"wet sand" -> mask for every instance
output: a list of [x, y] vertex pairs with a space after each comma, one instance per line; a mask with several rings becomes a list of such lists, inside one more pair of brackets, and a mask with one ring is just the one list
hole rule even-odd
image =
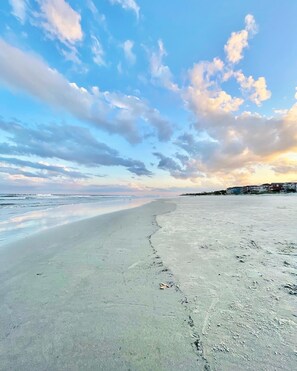
[[150, 243], [150, 236], [157, 231], [155, 216], [173, 210], [173, 205], [160, 202], [155, 202], [138, 208], [113, 213], [55, 228], [28, 238], [7, 247], [0, 252], [0, 370], [143, 370], [188, 370], [197, 368], [197, 361], [191, 345], [191, 333], [185, 323], [185, 310], [180, 304], [181, 294], [173, 288], [160, 291], [158, 283], [171, 279]]
[[0, 251], [0, 370], [251, 370], [294, 370], [297, 362], [296, 325], [297, 320], [296, 304], [297, 196], [232, 197], [188, 197], [155, 202], [133, 209], [105, 215], [59, 227], [31, 236]]

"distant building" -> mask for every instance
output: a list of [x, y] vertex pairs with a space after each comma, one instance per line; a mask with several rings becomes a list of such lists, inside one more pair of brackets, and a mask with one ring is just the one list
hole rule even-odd
[[227, 188], [226, 193], [226, 194], [231, 195], [238, 195], [243, 193], [243, 187], [237, 186], [233, 187], [231, 187]]
[[284, 183], [283, 186], [283, 190], [286, 192], [295, 192], [297, 191], [296, 186], [297, 188], [297, 183], [291, 182], [286, 182], [288, 183]]
[[265, 193], [269, 192], [269, 190], [270, 184], [268, 183], [266, 183], [259, 186], [259, 193]]
[[280, 192], [284, 190], [283, 185], [283, 183], [271, 183], [269, 189], [270, 192], [276, 193]]
[[247, 186], [243, 187], [243, 193], [246, 194], [251, 194], [260, 193], [260, 186], [254, 185], [249, 185], [251, 186]]
[[270, 194], [277, 193], [297, 193], [297, 182], [287, 182], [285, 183], [265, 183], [261, 185], [236, 186], [227, 188], [226, 190], [221, 190], [210, 192], [195, 193], [183, 194], [182, 196], [188, 195], [189, 196], [193, 196], [216, 195], [226, 195], [224, 194], [230, 195], [253, 194], [262, 194], [266, 193]]

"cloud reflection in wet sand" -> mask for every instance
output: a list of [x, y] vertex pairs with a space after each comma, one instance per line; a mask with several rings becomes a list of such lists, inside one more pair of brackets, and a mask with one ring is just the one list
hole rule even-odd
[[43, 230], [60, 225], [95, 216], [143, 205], [152, 200], [143, 198], [139, 199], [118, 199], [109, 201], [101, 202], [66, 205], [43, 209], [25, 212], [21, 210], [23, 214], [19, 214], [21, 209], [13, 212], [11, 210], [7, 212], [7, 218], [3, 220], [0, 220], [0, 246]]

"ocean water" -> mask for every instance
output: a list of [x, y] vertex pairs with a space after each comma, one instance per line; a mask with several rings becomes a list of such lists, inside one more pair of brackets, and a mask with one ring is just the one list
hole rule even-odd
[[139, 198], [128, 196], [81, 195], [59, 194], [0, 194], [0, 247], [9, 243], [45, 229], [94, 216], [139, 206], [151, 201], [153, 199], [145, 198]]

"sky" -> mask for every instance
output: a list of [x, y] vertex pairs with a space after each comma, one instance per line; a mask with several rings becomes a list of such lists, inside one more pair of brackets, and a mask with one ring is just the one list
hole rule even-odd
[[0, 192], [132, 194], [139, 195], [170, 195], [188, 192], [223, 189], [229, 186], [288, 181], [297, 181], [297, 0], [260, 0], [158, 0], [8, 0], [0, 2]]

